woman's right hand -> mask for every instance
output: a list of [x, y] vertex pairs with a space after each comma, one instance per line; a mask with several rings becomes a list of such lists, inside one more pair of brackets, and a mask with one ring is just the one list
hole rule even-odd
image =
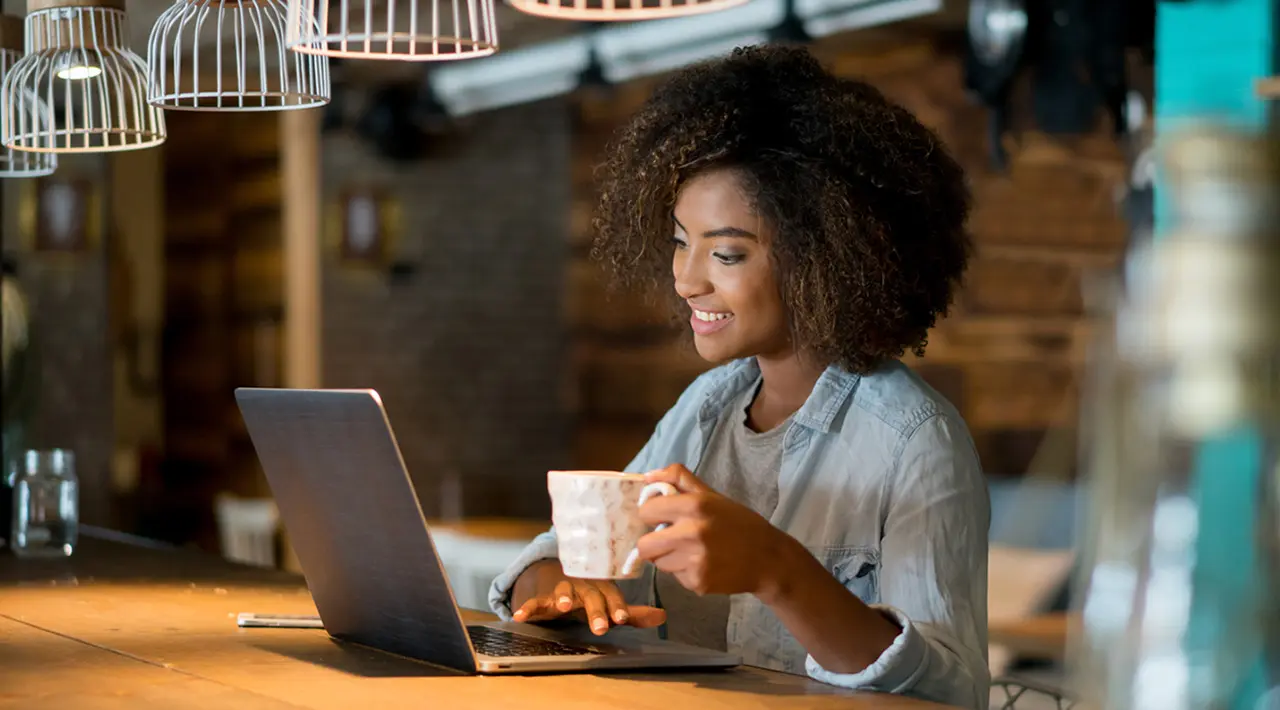
[[641, 628], [658, 627], [666, 621], [665, 611], [655, 607], [627, 604], [616, 584], [607, 580], [585, 580], [564, 576], [559, 560], [544, 560], [530, 566], [516, 581], [512, 594], [513, 620], [519, 622], [544, 621], [569, 616], [578, 616], [586, 621], [595, 635], [602, 635], [613, 625], [629, 625]]

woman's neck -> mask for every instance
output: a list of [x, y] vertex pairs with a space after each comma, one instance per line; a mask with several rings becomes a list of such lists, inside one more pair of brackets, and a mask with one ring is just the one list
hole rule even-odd
[[801, 408], [811, 393], [817, 381], [827, 366], [802, 357], [795, 353], [780, 357], [757, 356], [756, 360], [761, 371], [762, 384], [748, 411], [747, 425], [756, 431], [767, 431], [776, 427]]

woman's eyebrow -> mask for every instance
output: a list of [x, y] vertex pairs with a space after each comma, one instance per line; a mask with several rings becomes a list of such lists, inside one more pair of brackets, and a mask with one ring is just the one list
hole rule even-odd
[[[757, 240], [758, 236], [750, 231], [736, 227], [730, 226], [725, 226], [703, 232], [701, 236], [705, 238], [728, 237], [736, 237]], [[689, 231], [673, 214], [673, 220], [678, 227], [688, 235]]]

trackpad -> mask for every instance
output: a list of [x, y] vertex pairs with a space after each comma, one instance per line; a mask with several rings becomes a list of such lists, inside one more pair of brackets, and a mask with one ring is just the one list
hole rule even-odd
[[553, 627], [540, 625], [509, 622], [494, 622], [493, 626], [517, 633], [535, 636], [564, 643], [590, 647], [606, 653], [685, 654], [706, 654], [708, 650], [664, 641], [659, 638], [657, 629], [642, 629], [626, 626], [613, 627], [603, 636], [594, 635], [585, 624], [557, 624]]

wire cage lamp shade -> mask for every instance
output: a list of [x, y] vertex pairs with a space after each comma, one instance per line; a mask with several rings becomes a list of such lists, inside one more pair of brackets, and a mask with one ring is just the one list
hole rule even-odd
[[5, 76], [3, 86], [5, 131], [3, 141], [6, 147], [32, 151], [67, 152], [103, 152], [147, 148], [164, 142], [166, 135], [163, 113], [146, 102], [146, 66], [140, 57], [127, 48], [127, 31], [123, 0], [30, 0], [26, 26], [27, 52]]
[[324, 105], [330, 101], [330, 77], [327, 57], [289, 51], [286, 45], [286, 8], [281, 0], [177, 0], [154, 22], [148, 44], [149, 103], [169, 109], [208, 110], [289, 110]]
[[[12, 178], [21, 177], [38, 177], [50, 175], [57, 169], [57, 159], [56, 154], [15, 150], [5, 147], [0, 147], [0, 177]], [[0, 86], [10, 69], [22, 57], [24, 25], [19, 18], [0, 14]], [[6, 111], [0, 111], [0, 124], [5, 122]], [[8, 99], [0, 95], [0, 104], [8, 104]], [[27, 97], [27, 101], [38, 102], [38, 97]], [[3, 125], [0, 125], [0, 135], [4, 133]]]
[[476, 58], [493, 54], [499, 48], [494, 0], [288, 0], [288, 46], [296, 52], [342, 58], [414, 61], [434, 61]]
[[507, 0], [508, 4], [519, 11], [532, 15], [560, 20], [592, 22], [637, 21], [690, 16], [723, 10], [745, 4], [749, 0]]

